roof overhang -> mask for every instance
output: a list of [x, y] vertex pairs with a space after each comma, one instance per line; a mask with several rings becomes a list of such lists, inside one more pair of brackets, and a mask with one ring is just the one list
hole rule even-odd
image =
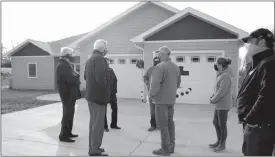
[[187, 8], [179, 12], [173, 16], [155, 26], [148, 30], [135, 37], [130, 40], [131, 41], [135, 43], [139, 43], [144, 42], [144, 40], [148, 37], [165, 28], [171, 25], [189, 15], [195, 16], [196, 17], [200, 19], [216, 26], [226, 31], [236, 35], [240, 38], [244, 37], [248, 35], [248, 32], [242, 30], [224, 22], [213, 17], [203, 13], [197, 10], [190, 7]]

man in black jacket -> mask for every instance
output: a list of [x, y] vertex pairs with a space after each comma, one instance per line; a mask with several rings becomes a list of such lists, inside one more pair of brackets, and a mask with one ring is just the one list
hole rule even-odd
[[[117, 98], [116, 94], [117, 92], [117, 78], [112, 68], [109, 67], [108, 70], [108, 74], [110, 85], [110, 103], [112, 111], [112, 120], [110, 126], [113, 129], [121, 129], [121, 128], [117, 126], [117, 111], [118, 113]], [[109, 132], [107, 118], [107, 112], [105, 115], [105, 123], [104, 128], [106, 132]], [[109, 66], [110, 63], [110, 59], [105, 57], [106, 60]]]
[[242, 83], [238, 93], [237, 99], [238, 117], [240, 122], [243, 123], [244, 132], [243, 153], [246, 156], [272, 156], [273, 146], [275, 142], [275, 60], [273, 48], [274, 46], [274, 36], [272, 32], [267, 29], [261, 28], [251, 33], [249, 36], [242, 39], [246, 44], [247, 51], [247, 55], [251, 56], [253, 61], [247, 75]]
[[103, 154], [104, 150], [101, 146], [104, 133], [104, 123], [106, 111], [106, 107], [110, 100], [110, 95], [108, 77], [108, 66], [107, 62], [104, 57], [108, 53], [107, 46], [107, 41], [100, 39], [95, 41], [94, 45], [94, 49], [93, 53], [86, 63], [84, 75], [84, 79], [86, 80], [86, 100], [88, 101], [88, 105], [90, 113], [89, 139], [89, 153], [88, 151], [89, 156], [107, 156], [107, 154]]
[[72, 134], [73, 120], [74, 116], [76, 99], [78, 99], [80, 91], [79, 90], [79, 74], [73, 70], [72, 65], [71, 67], [71, 62], [73, 58], [72, 56], [73, 50], [69, 48], [65, 47], [67, 48], [62, 48], [61, 53], [61, 57], [58, 61], [58, 63], [56, 69], [56, 80], [59, 93], [62, 103], [63, 111], [61, 131], [59, 137], [60, 141], [65, 142], [72, 142], [76, 141], [69, 138], [78, 137], [78, 135], [76, 135]]

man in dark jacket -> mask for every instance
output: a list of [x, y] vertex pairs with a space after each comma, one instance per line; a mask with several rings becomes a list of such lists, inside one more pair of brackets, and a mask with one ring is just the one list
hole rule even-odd
[[[117, 98], [116, 94], [117, 92], [117, 78], [112, 68], [109, 67], [108, 70], [108, 76], [110, 84], [110, 103], [112, 111], [112, 120], [110, 126], [113, 129], [121, 129], [121, 128], [117, 126], [117, 111], [118, 113]], [[104, 128], [106, 132], [109, 132], [107, 118], [107, 112], [105, 115], [105, 123]], [[110, 63], [110, 60], [107, 58], [105, 58], [109, 66]]]
[[61, 57], [58, 62], [56, 69], [56, 80], [59, 93], [62, 103], [63, 111], [61, 131], [59, 137], [60, 141], [65, 142], [73, 142], [75, 141], [69, 138], [78, 137], [78, 135], [76, 135], [72, 134], [73, 121], [75, 109], [75, 103], [79, 93], [80, 93], [79, 88], [79, 74], [74, 71], [71, 65], [72, 56], [73, 50], [69, 48], [62, 48], [61, 53]]
[[104, 123], [106, 111], [106, 107], [110, 100], [110, 95], [108, 79], [108, 66], [107, 62], [104, 57], [107, 53], [107, 41], [100, 39], [95, 41], [94, 45], [94, 49], [93, 53], [86, 63], [84, 75], [84, 79], [86, 80], [86, 100], [87, 98], [90, 114], [89, 138], [89, 156], [107, 156], [107, 154], [103, 154], [104, 150], [101, 146], [104, 133]]
[[272, 32], [267, 29], [262, 28], [253, 32], [247, 37], [242, 39], [247, 45], [247, 55], [251, 56], [253, 61], [252, 66], [249, 70], [247, 75], [242, 83], [238, 93], [237, 100], [238, 115], [239, 121], [243, 123], [244, 132], [243, 153], [246, 156], [272, 156], [273, 146], [275, 142], [275, 74], [274, 70], [275, 64], [275, 58], [273, 50], [274, 44], [274, 36]]
[[[153, 66], [150, 67], [146, 72], [143, 78], [144, 79], [144, 83], [146, 84], [148, 92], [149, 92], [150, 86], [151, 76], [156, 65], [160, 63], [160, 61], [158, 57], [154, 57], [153, 60]], [[150, 120], [151, 127], [147, 130], [149, 131], [153, 131], [157, 129], [157, 126], [155, 112], [155, 108], [156, 108], [154, 103], [153, 103], [151, 98], [149, 98], [150, 112], [151, 119]]]

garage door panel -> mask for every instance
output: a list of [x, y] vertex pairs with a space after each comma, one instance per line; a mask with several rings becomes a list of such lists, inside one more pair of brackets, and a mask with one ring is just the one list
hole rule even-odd
[[[203, 104], [209, 104], [209, 100], [211, 95], [213, 94], [216, 76], [216, 72], [214, 69], [214, 64], [216, 60], [208, 61], [208, 57], [213, 56], [217, 59], [217, 58], [222, 56], [222, 53], [211, 52], [209, 53], [183, 53], [173, 54], [172, 59], [178, 66], [183, 66], [184, 71], [189, 71], [189, 75], [187, 76], [181, 76], [182, 81], [181, 84], [181, 88], [177, 90], [177, 103]], [[178, 56], [184, 56], [185, 60], [185, 62], [176, 62], [176, 57]], [[192, 62], [192, 57], [195, 57], [193, 56], [198, 56], [199, 58], [199, 62]]]

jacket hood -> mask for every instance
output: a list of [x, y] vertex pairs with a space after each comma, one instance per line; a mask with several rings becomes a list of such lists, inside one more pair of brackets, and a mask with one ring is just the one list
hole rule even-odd
[[231, 77], [235, 76], [233, 74], [232, 68], [230, 67], [229, 67], [224, 70], [220, 72], [217, 72], [217, 76], [219, 76], [225, 73], [226, 74], [227, 74]]

